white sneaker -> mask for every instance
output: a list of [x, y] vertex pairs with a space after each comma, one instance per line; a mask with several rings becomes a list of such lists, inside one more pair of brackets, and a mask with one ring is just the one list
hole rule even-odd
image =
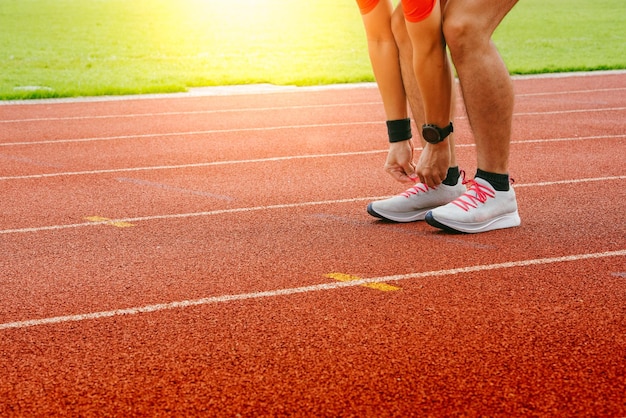
[[515, 193], [512, 187], [507, 191], [496, 191], [485, 179], [477, 178], [468, 182], [469, 187], [466, 193], [444, 206], [434, 209], [427, 214], [425, 218], [429, 225], [448, 231], [470, 233], [484, 232], [496, 229], [515, 227], [520, 225], [521, 221], [518, 212]]
[[375, 201], [368, 204], [367, 209], [368, 213], [373, 216], [379, 218], [397, 222], [411, 222], [424, 220], [426, 213], [439, 206], [444, 205], [452, 201], [467, 191], [463, 183], [464, 177], [464, 173], [462, 172], [456, 185], [452, 186], [442, 184], [435, 188], [431, 188], [424, 184], [418, 183], [399, 195], [383, 200]]

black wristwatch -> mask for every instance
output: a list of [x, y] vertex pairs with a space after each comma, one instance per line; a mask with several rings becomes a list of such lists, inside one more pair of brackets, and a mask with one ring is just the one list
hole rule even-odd
[[422, 127], [422, 135], [426, 142], [432, 144], [436, 144], [442, 142], [449, 134], [453, 132], [453, 125], [451, 121], [450, 124], [443, 128], [439, 128], [437, 125], [431, 124], [424, 124]]

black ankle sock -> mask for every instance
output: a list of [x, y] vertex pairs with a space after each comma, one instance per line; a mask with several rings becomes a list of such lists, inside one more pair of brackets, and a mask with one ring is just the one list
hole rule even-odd
[[456, 167], [451, 167], [448, 169], [446, 178], [443, 182], [443, 184], [450, 186], [455, 186], [458, 182], [460, 175], [459, 166], [454, 166]]
[[475, 177], [478, 177], [487, 181], [493, 186], [496, 191], [508, 191], [510, 183], [509, 182], [509, 174], [500, 174], [488, 172], [478, 169], [477, 170]]

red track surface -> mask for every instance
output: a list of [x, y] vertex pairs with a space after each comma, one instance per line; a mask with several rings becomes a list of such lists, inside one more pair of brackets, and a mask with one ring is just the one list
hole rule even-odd
[[[373, 87], [244, 95], [0, 104], [0, 416], [190, 416], [441, 416], [445, 415], [490, 416], [626, 416], [626, 72], [551, 78], [517, 78], [512, 163], [523, 226], [471, 236], [442, 233], [424, 223], [394, 224], [379, 222], [365, 213], [368, 201], [404, 190], [381, 170], [386, 150], [383, 107]], [[457, 138], [461, 168], [473, 175], [475, 152], [460, 102]]]

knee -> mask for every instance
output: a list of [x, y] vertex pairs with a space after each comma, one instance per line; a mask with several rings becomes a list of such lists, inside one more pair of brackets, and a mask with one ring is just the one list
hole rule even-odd
[[480, 37], [480, 28], [477, 27], [471, 19], [467, 19], [464, 17], [455, 16], [454, 18], [444, 18], [443, 25], [443, 31], [445, 40], [453, 60], [458, 61], [467, 53], [471, 53], [474, 44]]
[[411, 47], [411, 42], [407, 30], [404, 15], [401, 7], [397, 7], [392, 15], [391, 20], [391, 26], [394, 38], [400, 50]]

